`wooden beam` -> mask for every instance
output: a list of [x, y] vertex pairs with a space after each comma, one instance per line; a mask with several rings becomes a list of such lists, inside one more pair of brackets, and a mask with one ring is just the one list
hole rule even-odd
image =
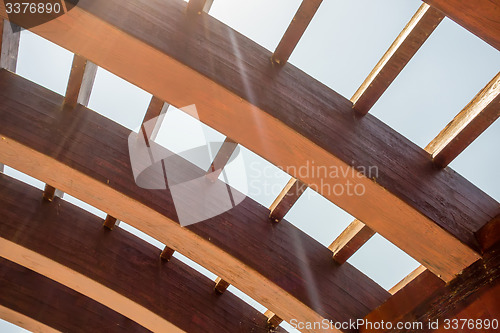
[[108, 214], [105, 219], [103, 223], [103, 227], [104, 227], [109, 230], [113, 230], [118, 221], [116, 218]]
[[363, 115], [367, 114], [371, 108], [395, 79], [423, 44], [438, 25], [444, 19], [444, 14], [424, 3], [421, 6], [405, 27], [362, 84], [355, 93], [351, 99], [355, 111]]
[[267, 309], [264, 315], [268, 318], [267, 322], [269, 326], [273, 329], [277, 328], [281, 323], [282, 321], [284, 321], [271, 311]]
[[421, 265], [404, 278], [389, 290], [389, 291], [392, 295], [396, 294], [396, 293], [407, 285], [421, 274], [426, 271], [425, 267]]
[[239, 145], [227, 136], [222, 145], [213, 160], [207, 172], [207, 177], [212, 181], [216, 181], [224, 168], [229, 161], [232, 155], [238, 146]]
[[188, 13], [193, 13], [200, 14], [204, 12], [208, 13], [212, 5], [214, 0], [189, 0], [187, 8]]
[[36, 332], [78, 332], [82, 330], [96, 332], [151, 332], [131, 320], [101, 304], [73, 290], [35, 272], [3, 258], [0, 258], [0, 318], [31, 331]]
[[272, 61], [277, 64], [284, 65], [288, 60], [312, 19], [322, 2], [322, 0], [303, 0], [298, 10], [293, 19], [279, 43], [272, 57]]
[[438, 166], [444, 168], [452, 161], [466, 148], [483, 132], [492, 124], [497, 120], [500, 115], [500, 71], [474, 98], [439, 134], [439, 135], [424, 149], [431, 154], [434, 162]]
[[284, 188], [272, 204], [270, 208], [270, 213], [269, 217], [272, 221], [276, 222], [280, 222], [303, 193], [307, 189], [307, 185], [301, 181], [294, 178], [291, 178]]
[[[444, 318], [452, 318], [458, 313], [486, 293], [494, 299], [498, 300], [498, 291], [500, 272], [500, 243], [498, 243], [486, 253], [483, 258], [466, 269], [452, 281], [446, 284], [427, 270], [423, 272], [416, 277], [381, 306], [364, 318], [370, 322], [392, 322], [394, 330], [385, 330], [391, 332], [413, 332], [417, 330], [396, 330], [396, 322], [420, 322], [425, 326], [431, 321], [439, 320], [442, 324]], [[359, 332], [381, 332], [379, 330], [363, 328]], [[424, 326], [424, 331], [429, 331], [428, 327]], [[478, 319], [480, 318], [462, 317], [469, 319]], [[498, 301], [496, 305], [498, 310]]]
[[46, 184], [44, 189], [43, 196], [44, 199], [50, 202], [52, 202], [55, 197], [58, 197], [62, 198], [64, 193], [61, 191], [47, 184]]
[[[186, 15], [186, 5], [184, 1], [140, 0], [80, 0], [77, 6], [67, 13], [41, 26], [33, 27], [31, 31], [73, 52], [81, 55], [176, 107], [196, 104], [199, 120], [228, 136], [303, 182], [367, 225], [447, 281], [479, 258], [477, 242], [473, 234], [498, 213], [498, 203], [454, 171], [438, 172], [425, 151], [371, 115], [359, 118], [352, 115], [352, 103], [290, 64], [285, 70], [275, 68], [270, 62], [271, 53], [208, 15], [200, 15], [201, 19], [194, 19]], [[317, 168], [326, 168], [338, 176], [326, 178]], [[352, 197], [353, 186], [364, 195]], [[67, 33], [68, 26], [73, 28]]]
[[228, 282], [219, 277], [217, 277], [215, 281], [215, 285], [214, 289], [217, 293], [221, 294], [225, 292], [230, 285]]
[[[60, 112], [62, 96], [6, 71], [0, 71], [0, 148], [0, 160], [25, 173], [51, 184], [71, 195], [133, 226], [212, 271], [268, 308], [285, 320], [295, 318], [301, 321], [315, 321], [324, 319], [342, 321], [361, 317], [383, 302], [390, 294], [350, 265], [332, 265], [329, 250], [284, 220], [278, 224], [269, 223], [269, 210], [249, 198], [224, 213], [187, 227], [180, 226], [176, 208], [179, 204], [189, 207], [192, 203], [192, 195], [174, 202], [170, 189], [162, 190], [150, 190], [139, 187], [134, 180], [128, 145], [130, 135], [138, 135], [120, 125], [80, 105], [74, 111]], [[169, 157], [169, 168], [179, 173], [170, 174], [168, 183], [181, 184], [187, 179], [204, 178], [206, 172], [178, 156]], [[156, 185], [164, 179], [163, 169], [150, 167], [147, 175]], [[223, 203], [219, 196], [209, 196], [208, 207], [217, 207]], [[226, 191], [227, 185], [220, 181], [208, 184]], [[160, 147], [152, 142], [154, 151]]]
[[328, 248], [333, 252], [333, 259], [340, 264], [344, 263], [376, 233], [374, 231], [360, 221], [356, 219], [336, 238]]
[[448, 17], [486, 42], [500, 51], [500, 19], [500, 7], [497, 0], [478, 0], [474, 1], [462, 0], [426, 0], [425, 2], [443, 12]]
[[64, 101], [64, 105], [70, 108], [74, 108], [78, 103], [86, 106], [88, 105], [96, 75], [98, 66], [79, 55], [75, 54], [74, 57], [71, 70]]
[[8, 70], [14, 72], [16, 71], [18, 54], [20, 38], [20, 34], [21, 28], [5, 19], [0, 22], [0, 46], [1, 50], [0, 63], [0, 67]]
[[142, 129], [143, 132], [147, 134], [148, 140], [155, 140], [160, 129], [169, 106], [168, 104], [164, 102], [160, 99], [154, 96], [153, 95], [149, 105], [142, 123], [143, 128]]
[[213, 294], [213, 281], [173, 257], [166, 267], [159, 258], [160, 249], [119, 228], [110, 233], [102, 229], [100, 218], [58, 198], [51, 204], [40, 200], [40, 190], [4, 175], [0, 175], [0, 213], [2, 217], [0, 228], [0, 256], [32, 270], [89, 297], [154, 332], [262, 332], [266, 332], [266, 317], [228, 291], [221, 298]]
[[175, 251], [167, 246], [165, 246], [165, 247], [162, 251], [160, 255], [160, 257], [162, 260], [167, 261], [167, 262], [171, 260]]

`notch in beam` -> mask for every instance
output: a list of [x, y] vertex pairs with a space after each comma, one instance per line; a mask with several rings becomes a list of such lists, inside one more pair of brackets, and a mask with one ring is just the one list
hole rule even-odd
[[439, 167], [444, 168], [451, 162], [481, 134], [492, 124], [497, 120], [500, 115], [500, 71], [447, 126], [432, 141], [425, 149], [428, 152], [432, 155], [433, 161]]
[[13, 23], [6, 20], [3, 20], [0, 24], [0, 42], [1, 50], [0, 63], [0, 67], [8, 70], [12, 72], [16, 72], [18, 54], [21, 28]]
[[78, 104], [87, 106], [89, 101], [92, 89], [95, 79], [97, 71], [97, 65], [91, 62], [82, 56], [75, 54], [74, 57], [71, 70], [64, 101], [64, 106], [71, 108], [73, 108]]
[[356, 219], [336, 238], [328, 248], [333, 252], [333, 258], [337, 263], [342, 264], [346, 262], [349, 258], [375, 234], [375, 231], [374, 231], [366, 225], [357, 219]]
[[351, 99], [355, 111], [363, 115], [367, 114], [371, 108], [395, 79], [442, 20], [444, 18], [444, 14], [424, 3], [420, 7], [405, 27], [362, 84], [355, 93]]
[[175, 252], [176, 251], [167, 246], [165, 246], [165, 247], [161, 253], [160, 256], [161, 259], [167, 262], [171, 260], [172, 257]]
[[105, 219], [103, 225], [106, 229], [111, 230], [116, 226], [119, 225], [119, 221], [114, 217], [108, 214]]
[[213, 182], [217, 180], [220, 174], [229, 161], [233, 153], [236, 149], [238, 145], [237, 143], [228, 137], [227, 136], [214, 159], [209, 168], [207, 172], [207, 177]]
[[279, 325], [283, 320], [270, 310], [265, 310], [267, 311], [263, 314], [268, 318], [267, 320], [267, 324], [272, 328], [277, 328]]
[[270, 219], [275, 222], [280, 222], [303, 193], [307, 189], [307, 185], [301, 181], [292, 177], [270, 207]]
[[57, 197], [62, 198], [64, 194], [63, 192], [53, 187], [46, 183], [43, 194], [43, 199], [49, 202], [52, 202], [56, 196]]
[[208, 13], [212, 5], [214, 0], [189, 0], [187, 7], [188, 14], [189, 13], [201, 14], [203, 12], [204, 12]]
[[303, 0], [293, 19], [282, 38], [271, 58], [273, 62], [280, 65], [284, 65], [288, 60], [299, 41], [318, 9], [322, 2], [322, 0]]
[[215, 285], [214, 290], [219, 294], [221, 294], [225, 292], [226, 290], [230, 285], [227, 281], [223, 280], [221, 277], [217, 277], [215, 281]]

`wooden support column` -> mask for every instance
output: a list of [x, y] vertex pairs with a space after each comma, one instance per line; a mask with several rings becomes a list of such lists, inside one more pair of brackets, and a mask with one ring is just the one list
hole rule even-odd
[[444, 168], [452, 161], [478, 137], [482, 133], [500, 117], [500, 71], [474, 98], [439, 134], [425, 149], [429, 153], [432, 155], [433, 161], [439, 167]]
[[165, 246], [165, 247], [162, 251], [160, 255], [161, 259], [168, 262], [169, 261], [172, 259], [173, 255], [175, 252], [176, 251], [167, 246]]
[[333, 252], [333, 259], [340, 264], [344, 263], [376, 233], [373, 230], [360, 221], [356, 219], [336, 238], [328, 248]]
[[307, 189], [307, 185], [301, 181], [292, 177], [270, 207], [270, 219], [275, 222], [280, 222], [303, 193]]
[[90, 98], [98, 66], [76, 53], [74, 57], [71, 70], [64, 101], [64, 105], [70, 108], [74, 108], [78, 103], [82, 105], [87, 106]]
[[267, 320], [268, 326], [274, 329], [278, 328], [281, 323], [283, 320], [270, 310], [266, 310], [265, 314], [264, 315], [268, 318]]
[[226, 165], [229, 161], [232, 155], [237, 148], [238, 144], [228, 137], [227, 136], [223, 143], [218, 152], [207, 171], [207, 177], [212, 181], [216, 181], [220, 175]]
[[113, 230], [113, 229], [119, 222], [116, 218], [108, 214], [105, 219], [103, 223], [103, 227], [104, 227], [109, 230]]
[[160, 129], [169, 106], [168, 104], [164, 102], [160, 99], [154, 96], [153, 95], [149, 105], [142, 123], [143, 128], [142, 131], [147, 135], [148, 139], [153, 141], [155, 140]]
[[45, 188], [43, 194], [43, 198], [47, 201], [52, 202], [55, 197], [57, 197], [62, 198], [64, 194], [63, 192], [47, 184], [46, 183]]
[[200, 14], [204, 12], [208, 13], [214, 1], [215, 0], [189, 0], [187, 8], [188, 13], [193, 13]]
[[416, 13], [402, 31], [356, 92], [351, 99], [355, 111], [363, 115], [367, 114], [371, 108], [395, 79], [430, 35], [444, 18], [444, 14], [428, 5], [424, 3], [420, 7]]
[[293, 19], [279, 43], [271, 59], [275, 64], [284, 65], [288, 60], [312, 19], [322, 2], [322, 0], [303, 0], [298, 10]]
[[223, 280], [221, 277], [217, 277], [215, 281], [215, 285], [214, 289], [217, 293], [221, 294], [225, 292], [230, 285], [227, 281]]
[[16, 72], [18, 54], [21, 28], [15, 24], [14, 24], [4, 19], [0, 21], [0, 42], [1, 50], [0, 63], [0, 67], [8, 70], [12, 72]]

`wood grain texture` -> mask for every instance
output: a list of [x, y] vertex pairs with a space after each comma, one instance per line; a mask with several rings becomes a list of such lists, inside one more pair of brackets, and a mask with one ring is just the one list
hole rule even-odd
[[[101, 304], [75, 291], [29, 269], [0, 257], [0, 307], [14, 311], [3, 319], [31, 331], [40, 332], [50, 331], [59, 332], [139, 332], [145, 333], [150, 331], [131, 320]], [[0, 317], [5, 312], [0, 310]], [[46, 330], [43, 326], [51, 328]]]
[[288, 60], [301, 38], [322, 2], [322, 0], [303, 0], [298, 10], [290, 24], [272, 56], [272, 61], [280, 65], [284, 65]]
[[333, 253], [333, 259], [340, 264], [343, 264], [372, 237], [375, 233], [373, 230], [357, 219], [352, 222], [348, 226], [332, 243], [329, 248]]
[[432, 155], [434, 163], [438, 166], [444, 168], [452, 161], [492, 124], [497, 120], [500, 115], [500, 71], [447, 126], [441, 131], [437, 137], [430, 142], [425, 149]]
[[164, 120], [166, 113], [168, 109], [169, 105], [153, 95], [143, 120], [142, 125], [142, 130], [147, 136], [149, 140], [155, 140]]
[[[498, 203], [451, 169], [437, 170], [426, 152], [371, 115], [359, 118], [353, 114], [351, 102], [289, 64], [277, 69], [270, 61], [271, 53], [208, 15], [199, 15], [196, 20], [186, 15], [185, 1], [136, 0], [110, 1], [82, 0], [70, 12], [31, 31], [83, 56], [176, 107], [195, 104], [201, 121], [225, 134], [300, 180], [370, 227], [447, 281], [480, 257], [474, 233], [498, 213]], [[300, 168], [312, 164], [342, 171], [337, 177], [325, 177], [312, 172], [300, 174]], [[330, 190], [338, 183], [354, 186], [366, 190], [364, 195], [354, 198], [345, 192], [340, 195]], [[376, 176], [362, 173], [370, 168], [377, 168]], [[72, 33], [66, 33], [69, 26]]]
[[210, 166], [207, 172], [208, 177], [214, 182], [220, 175], [222, 171], [226, 165], [229, 161], [232, 155], [236, 149], [238, 145], [237, 143], [228, 137], [226, 137]]
[[[270, 224], [268, 209], [247, 198], [231, 210], [196, 224], [184, 228], [179, 225], [176, 209], [170, 190], [148, 190], [138, 187], [134, 180], [129, 154], [128, 139], [131, 131], [80, 105], [74, 110], [61, 111], [59, 107], [63, 97], [7, 71], [0, 71], [0, 117], [5, 120], [0, 123], [0, 160], [27, 174], [49, 183], [142, 231], [210, 270], [286, 320], [293, 318], [303, 321], [319, 321], [324, 318], [339, 321], [362, 317], [385, 300], [390, 294], [349, 264], [340, 266], [333, 263], [328, 249], [284, 220], [278, 224]], [[170, 161], [179, 174], [173, 176], [172, 181], [176, 184], [187, 179], [205, 177], [206, 171], [198, 168], [178, 156]], [[164, 180], [163, 172], [153, 168], [149, 175], [153, 181]], [[220, 197], [209, 197], [208, 207], [220, 206]], [[211, 185], [227, 187], [219, 181]], [[114, 234], [119, 228], [107, 234]]]
[[0, 20], [0, 46], [1, 50], [0, 57], [0, 67], [8, 70], [14, 72], [16, 71], [18, 54], [20, 38], [20, 27], [6, 20]]
[[97, 71], [97, 66], [80, 55], [75, 54], [73, 60], [64, 101], [64, 106], [71, 108], [73, 108], [79, 103], [85, 106], [88, 105]]
[[[493, 308], [498, 309], [498, 291], [500, 272], [500, 243], [498, 243], [485, 254], [483, 258], [464, 270], [461, 274], [446, 285], [426, 270], [394, 295], [385, 303], [367, 316], [366, 319], [372, 322], [384, 320], [386, 322], [391, 321], [395, 327], [387, 332], [415, 332], [410, 329], [396, 329], [395, 323], [399, 321], [406, 322], [419, 322], [426, 323], [440, 319], [441, 324], [445, 318], [453, 318], [460, 315], [460, 313], [485, 295], [490, 301], [495, 300]], [[360, 332], [375, 332], [375, 330], [361, 328]], [[419, 331], [427, 332], [432, 331], [424, 324], [424, 330]], [[460, 317], [470, 319], [472, 317]], [[498, 312], [494, 315], [498, 316]]]
[[0, 208], [2, 219], [0, 226], [0, 255], [8, 259], [35, 271], [101, 303], [155, 332], [266, 332], [266, 317], [228, 291], [221, 298], [213, 293], [213, 281], [173, 257], [168, 263], [161, 260], [159, 249], [122, 229], [116, 228], [111, 232], [103, 230], [100, 218], [58, 198], [51, 203], [41, 200], [41, 191], [5, 175], [0, 175]]
[[367, 114], [371, 108], [395, 79], [435, 29], [445, 16], [439, 10], [435, 9], [424, 3], [420, 7], [416, 13], [402, 31], [356, 92], [351, 99], [354, 110], [363, 115]]
[[448, 17], [486, 42], [500, 51], [500, 3], [496, 0], [477, 0], [473, 1], [463, 0], [426, 0], [425, 2], [443, 12]]
[[308, 186], [301, 181], [294, 178], [291, 178], [284, 188], [275, 200], [271, 205], [269, 218], [275, 222], [280, 222], [304, 192]]

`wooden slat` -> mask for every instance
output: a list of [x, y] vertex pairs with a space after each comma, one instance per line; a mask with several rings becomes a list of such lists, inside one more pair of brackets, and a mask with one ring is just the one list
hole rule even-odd
[[407, 285], [425, 271], [427, 271], [425, 267], [421, 265], [404, 278], [389, 290], [389, 292], [393, 295], [395, 294]]
[[[438, 172], [429, 159], [428, 153], [369, 114], [361, 118], [352, 116], [352, 103], [290, 64], [283, 71], [270, 66], [271, 53], [208, 15], [202, 15], [198, 21], [186, 16], [186, 3], [181, 1], [143, 0], [80, 0], [77, 6], [66, 14], [30, 30], [73, 52], [81, 55], [176, 107], [196, 104], [199, 119], [299, 179], [349, 213], [359, 219], [445, 280], [450, 280], [479, 257], [474, 233], [498, 213], [498, 203], [454, 171]], [[334, 185], [349, 183], [367, 191], [355, 198], [346, 191], [341, 195], [331, 190]], [[307, 165], [311, 169], [319, 166], [340, 171], [338, 177], [325, 177], [312, 172], [300, 173]], [[377, 173], [360, 175], [358, 171], [376, 169]], [[72, 33], [66, 32], [69, 25]]]
[[355, 93], [351, 99], [354, 110], [363, 115], [367, 114], [371, 108], [377, 101], [427, 39], [444, 17], [444, 14], [424, 3], [420, 7], [416, 13], [405, 27], [362, 84]]
[[80, 55], [75, 54], [73, 61], [64, 101], [64, 105], [70, 108], [74, 108], [78, 103], [87, 106], [90, 98], [97, 71], [97, 66]]
[[270, 207], [270, 213], [269, 217], [272, 221], [276, 222], [280, 222], [303, 193], [307, 189], [307, 185], [301, 181], [294, 178], [291, 178], [284, 188], [275, 200]]
[[143, 132], [147, 134], [148, 140], [155, 140], [160, 129], [169, 106], [169, 105], [153, 95], [142, 123], [143, 128], [142, 129]]
[[444, 168], [452, 161], [466, 148], [483, 132], [492, 124], [497, 120], [500, 115], [500, 71], [474, 98], [439, 134], [425, 149], [428, 152], [432, 155], [434, 163], [438, 166]]
[[442, 11], [448, 17], [460, 25], [485, 41], [500, 51], [500, 6], [497, 0], [477, 0], [473, 1], [465, 0], [426, 0], [425, 2], [434, 7]]
[[212, 181], [217, 180], [221, 173], [224, 168], [230, 159], [237, 147], [239, 145], [227, 136], [222, 145], [213, 160], [207, 172], [207, 177]]
[[14, 72], [16, 71], [18, 54], [20, 38], [20, 27], [5, 20], [0, 21], [0, 44], [1, 50], [0, 63], [0, 67], [8, 70]]
[[272, 61], [278, 64], [283, 65], [287, 62], [292, 53], [308, 26], [323, 0], [303, 0], [298, 10], [293, 19], [279, 43], [272, 57]]
[[[426, 269], [408, 284], [391, 297], [388, 301], [364, 318], [371, 322], [392, 322], [395, 328], [397, 322], [420, 322], [425, 325], [430, 321], [438, 320], [442, 323], [444, 318], [452, 318], [458, 313], [486, 293], [497, 300], [496, 305], [498, 310], [498, 291], [500, 272], [500, 242], [487, 252], [482, 259], [467, 268], [453, 280], [446, 284]], [[360, 332], [381, 332], [374, 329], [360, 329]], [[413, 332], [416, 330], [400, 330], [396, 332]], [[478, 319], [480, 318], [462, 317], [468, 319]]]
[[226, 281], [219, 277], [217, 277], [215, 281], [215, 285], [214, 289], [217, 293], [221, 294], [225, 292], [229, 286], [230, 284]]
[[[284, 220], [278, 224], [269, 223], [269, 210], [248, 197], [230, 210], [199, 223], [184, 227], [179, 225], [176, 207], [179, 203], [189, 207], [192, 202], [192, 196], [176, 199], [181, 201], [174, 203], [170, 190], [149, 190], [141, 188], [135, 183], [129, 157], [128, 139], [132, 132], [120, 125], [80, 105], [74, 111], [60, 112], [62, 96], [6, 71], [0, 71], [0, 119], [0, 160], [22, 172], [49, 183], [142, 231], [215, 273], [285, 320], [295, 318], [301, 321], [316, 321], [324, 319], [342, 321], [361, 317], [383, 302], [390, 294], [350, 265], [331, 265], [331, 251]], [[169, 175], [169, 183], [180, 184], [187, 179], [203, 178], [206, 172], [178, 156], [169, 158], [169, 164], [178, 174]], [[147, 174], [153, 182], [164, 180], [163, 171], [152, 167]], [[219, 196], [209, 196], [206, 207], [217, 207], [221, 202]], [[208, 183], [214, 187], [227, 188], [225, 182]], [[314, 270], [304, 267], [304, 259]], [[106, 237], [121, 230], [117, 228]], [[296, 249], [289, 244], [300, 244]]]
[[5, 259], [0, 258], [0, 318], [33, 332], [79, 332], [83, 330], [90, 332], [151, 332], [131, 320], [101, 304], [73, 290], [35, 272]]
[[375, 233], [373, 230], [360, 221], [356, 219], [333, 241], [329, 248], [333, 253], [333, 257], [335, 261], [341, 264], [345, 263], [348, 259], [372, 237]]
[[159, 249], [118, 227], [112, 233], [102, 229], [100, 218], [58, 198], [51, 204], [40, 199], [40, 190], [5, 175], [0, 175], [0, 215], [2, 219], [0, 226], [0, 256], [56, 281], [118, 312], [154, 332], [266, 332], [266, 317], [228, 291], [221, 298], [213, 294], [213, 281], [173, 257], [167, 265], [159, 257]]
[[50, 202], [52, 202], [55, 197], [59, 197], [62, 198], [63, 196], [63, 192], [47, 184], [46, 184], [44, 189], [43, 196], [44, 199]]
[[188, 12], [193, 13], [201, 14], [201, 12], [206, 12], [208, 13], [212, 5], [214, 0], [189, 0], [188, 6], [187, 8]]

